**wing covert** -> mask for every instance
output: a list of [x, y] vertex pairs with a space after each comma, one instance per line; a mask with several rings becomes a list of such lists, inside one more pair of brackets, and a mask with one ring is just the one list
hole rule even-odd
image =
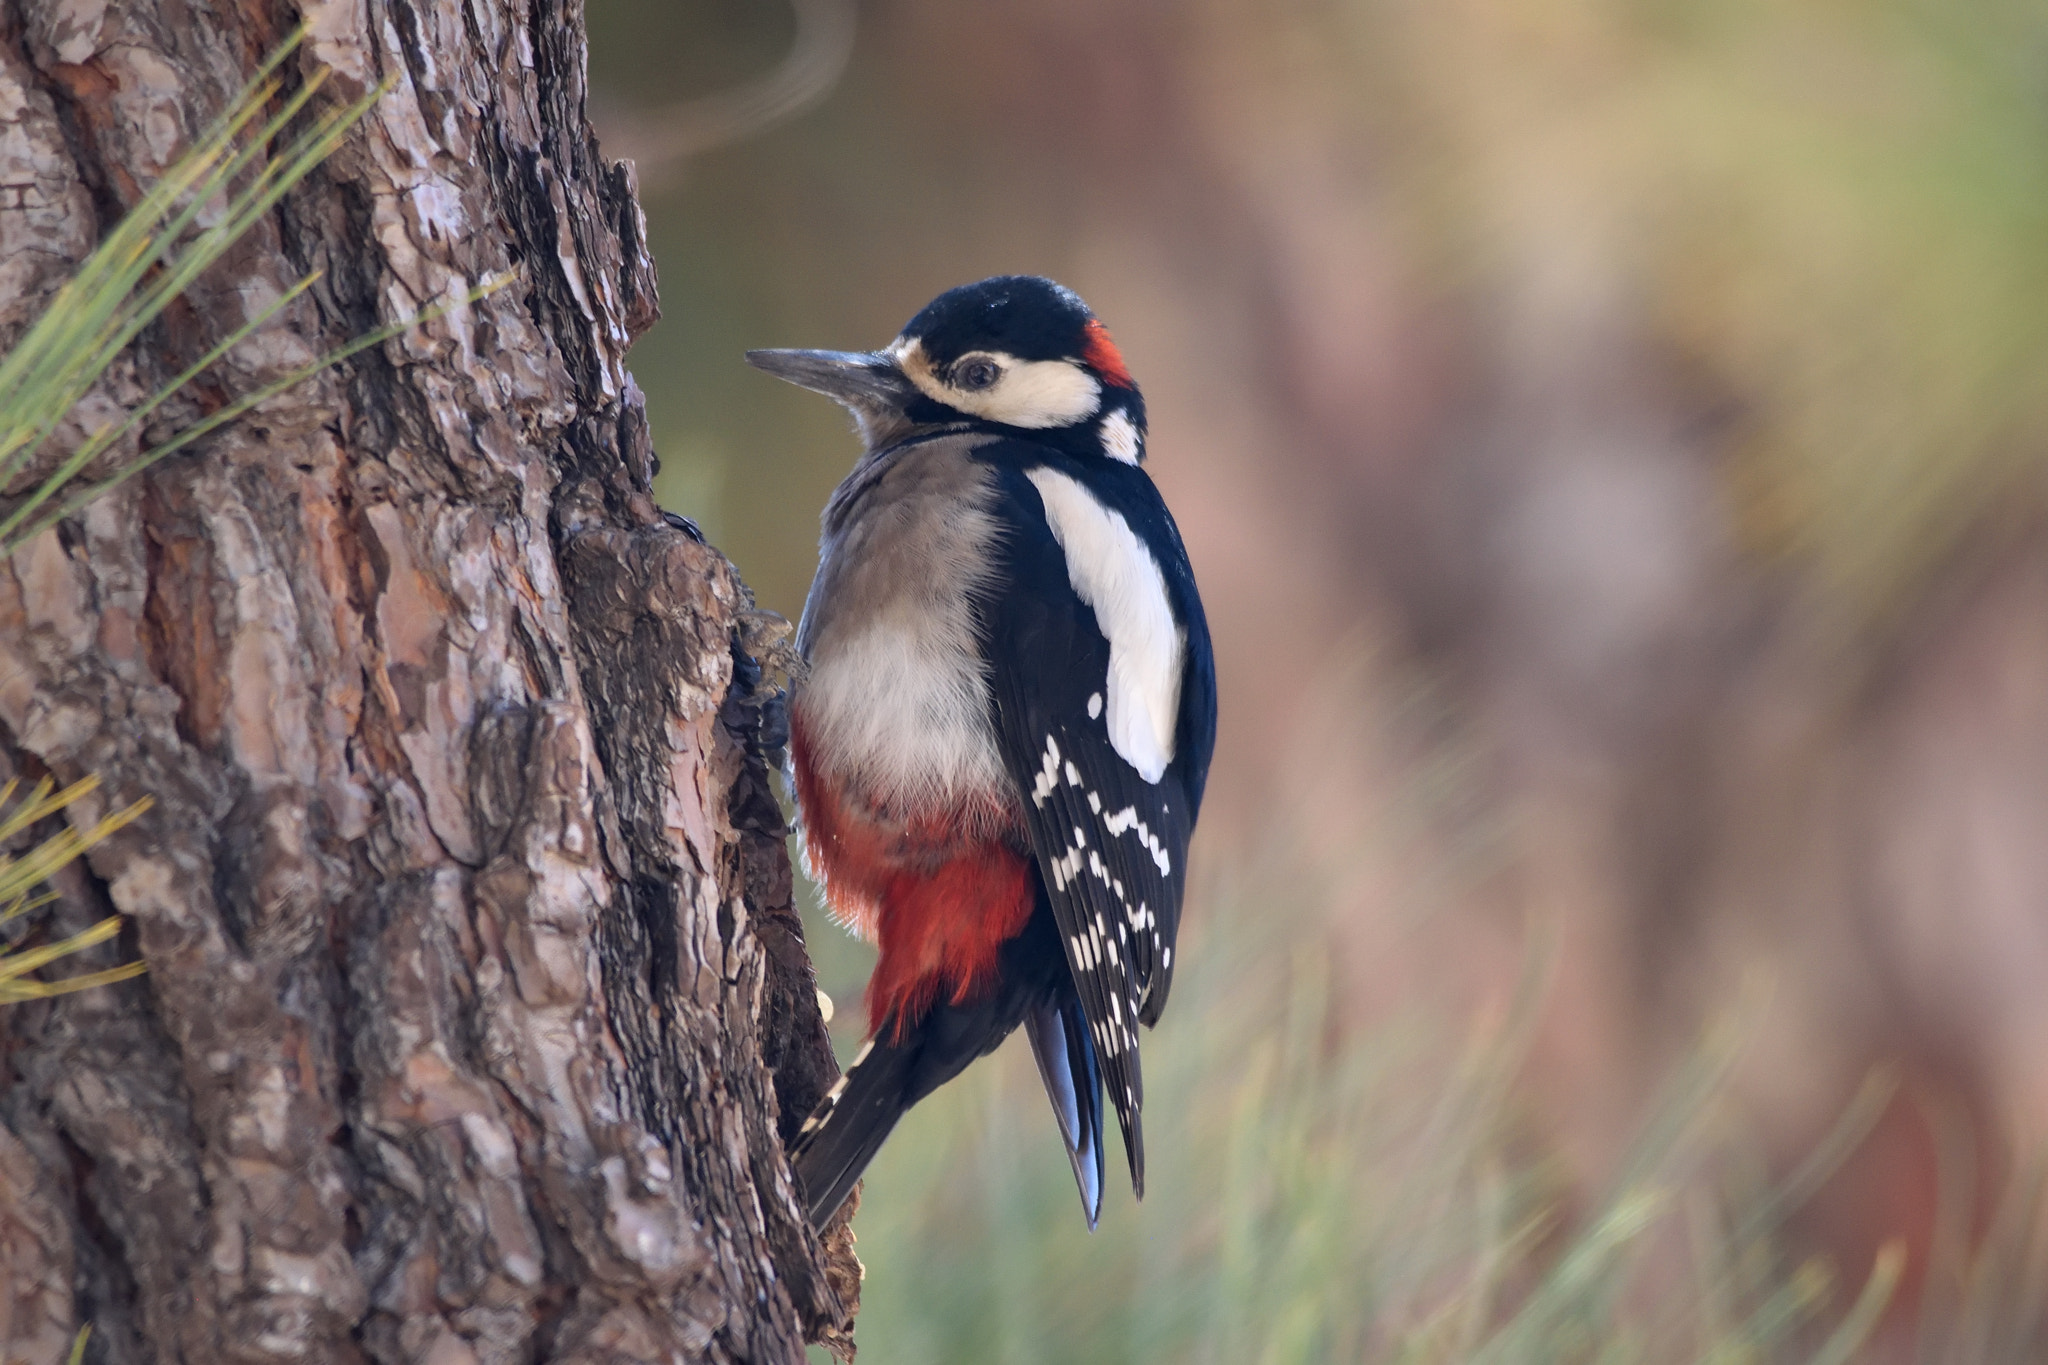
[[[1170, 974], [1195, 806], [1188, 790], [1190, 764], [1205, 770], [1213, 717], [1213, 685], [1207, 673], [1207, 633], [1199, 618], [1176, 625], [1184, 670], [1190, 632], [1199, 634], [1200, 675], [1179, 689], [1176, 751], [1157, 782], [1149, 782], [1115, 744], [1108, 723], [1116, 603], [1107, 606], [1108, 626], [1077, 590], [1069, 555], [1083, 553], [1070, 526], [1064, 546], [1030, 470], [996, 459], [996, 514], [1002, 528], [1000, 561], [981, 610], [1000, 750], [1019, 788], [1033, 848], [1132, 1163], [1134, 1182], [1142, 1193], [1142, 1146], [1138, 1117], [1143, 1095], [1136, 1029], [1157, 1019]], [[1182, 560], [1164, 568], [1172, 589], [1193, 589]], [[1152, 516], [1166, 515], [1147, 479], [1129, 491], [1150, 499]], [[1208, 709], [1197, 717], [1191, 746], [1185, 706]]]

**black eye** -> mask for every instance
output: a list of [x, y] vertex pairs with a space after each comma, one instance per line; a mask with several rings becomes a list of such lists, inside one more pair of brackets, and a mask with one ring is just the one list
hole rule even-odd
[[963, 363], [954, 371], [954, 386], [971, 391], [987, 389], [996, 383], [1001, 376], [1001, 368], [994, 361], [986, 359], [973, 359]]

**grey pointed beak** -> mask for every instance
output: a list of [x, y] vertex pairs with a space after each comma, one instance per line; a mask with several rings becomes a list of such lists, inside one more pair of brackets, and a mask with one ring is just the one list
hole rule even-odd
[[891, 359], [879, 353], [859, 353], [801, 349], [769, 349], [747, 351], [746, 362], [769, 374], [831, 398], [859, 414], [899, 410], [916, 398], [916, 391]]

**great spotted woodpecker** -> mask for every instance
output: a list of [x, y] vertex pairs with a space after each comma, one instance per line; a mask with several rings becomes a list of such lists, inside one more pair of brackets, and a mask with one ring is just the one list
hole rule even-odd
[[1040, 277], [997, 277], [940, 294], [881, 352], [750, 351], [755, 367], [833, 398], [850, 410], [867, 450], [824, 509], [821, 558], [797, 636], [808, 669], [792, 692], [791, 761], [806, 866], [840, 920], [880, 945], [866, 997], [871, 1041], [803, 1126], [791, 1155], [817, 1226], [835, 1213], [901, 1114], [1024, 1024], [1093, 1228], [1103, 1197], [1102, 1087], [1116, 1110], [1137, 1195], [1144, 1187], [1138, 1024], [1154, 1025], [1168, 997], [1190, 840], [1213, 747], [1216, 707], [1213, 658], [1203, 610], [1177, 528], [1145, 471], [1145, 404], [1109, 334], [1075, 293]]

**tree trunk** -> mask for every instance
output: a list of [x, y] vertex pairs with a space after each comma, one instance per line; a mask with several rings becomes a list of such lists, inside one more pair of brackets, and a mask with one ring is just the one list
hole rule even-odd
[[[304, 7], [309, 38], [286, 72], [333, 71], [325, 101], [397, 80], [341, 152], [287, 199], [101, 387], [80, 431], [174, 372], [310, 268], [320, 284], [214, 372], [183, 419], [372, 327], [512, 268], [518, 283], [298, 387], [189, 455], [158, 467], [0, 564], [0, 750], [18, 774], [102, 777], [101, 808], [152, 795], [152, 813], [92, 853], [57, 914], [65, 928], [117, 908], [131, 918], [119, 953], [148, 962], [146, 978], [0, 1015], [11, 1062], [0, 1107], [0, 1324], [7, 1361], [58, 1361], [82, 1322], [101, 1361], [801, 1361], [805, 1338], [845, 1344], [858, 1268], [843, 1230], [821, 1248], [798, 1206], [779, 1140], [835, 1075], [791, 896], [781, 817], [768, 786], [780, 705], [755, 658], [777, 637], [727, 560], [656, 510], [642, 402], [622, 358], [655, 313], [654, 278], [628, 168], [603, 161], [585, 120], [583, 17], [574, 0], [339, 0]], [[276, 0], [207, 7], [173, 0], [0, 0], [0, 345], [12, 340], [117, 216], [174, 160], [301, 17]]]

